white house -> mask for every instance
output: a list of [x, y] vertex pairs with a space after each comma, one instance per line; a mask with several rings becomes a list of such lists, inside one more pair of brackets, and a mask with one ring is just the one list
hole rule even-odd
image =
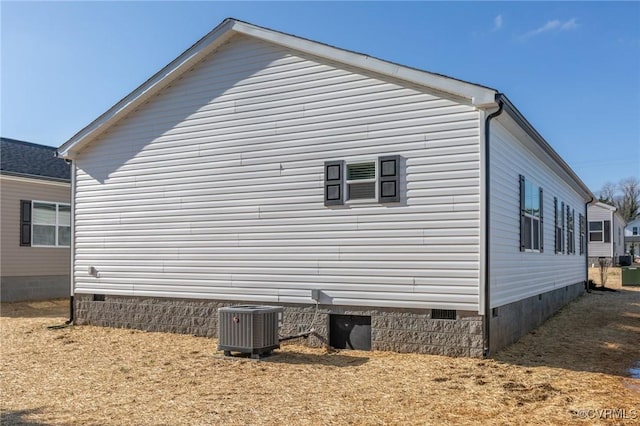
[[598, 202], [588, 207], [588, 218], [589, 222], [588, 229], [588, 242], [589, 263], [598, 265], [598, 258], [603, 257], [609, 259], [613, 264], [617, 264], [620, 256], [625, 254], [624, 245], [624, 237], [625, 221], [615, 207], [604, 203]]
[[635, 257], [640, 256], [640, 217], [627, 223], [624, 229], [625, 254], [629, 254]]
[[76, 323], [122, 326], [216, 336], [217, 307], [242, 302], [285, 306], [284, 331], [308, 328], [318, 301], [315, 329], [319, 338], [339, 347], [355, 332], [353, 347], [480, 356], [514, 341], [582, 292], [586, 281], [585, 224], [586, 204], [594, 198], [586, 186], [505, 96], [494, 89], [411, 68], [235, 20], [228, 19], [60, 147], [59, 154], [73, 161], [73, 286]]

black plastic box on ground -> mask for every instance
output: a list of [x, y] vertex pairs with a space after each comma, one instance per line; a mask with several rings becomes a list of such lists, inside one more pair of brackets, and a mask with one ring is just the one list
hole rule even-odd
[[620, 255], [619, 258], [618, 262], [621, 267], [627, 266], [631, 266], [632, 264], [632, 257], [629, 255]]
[[258, 358], [262, 355], [268, 355], [275, 349], [279, 349], [279, 326], [283, 308], [271, 306], [245, 305], [225, 307], [218, 309], [219, 319], [218, 350], [222, 350], [226, 356], [230, 356], [232, 351], [251, 354], [252, 358]]

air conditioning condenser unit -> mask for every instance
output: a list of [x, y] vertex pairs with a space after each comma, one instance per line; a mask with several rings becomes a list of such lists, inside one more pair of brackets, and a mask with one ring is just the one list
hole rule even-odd
[[275, 349], [279, 349], [279, 327], [283, 310], [283, 307], [248, 305], [237, 305], [218, 309], [218, 323], [219, 327], [218, 334], [218, 350], [224, 351], [225, 356], [231, 356], [231, 351], [250, 354], [252, 358], [258, 358], [263, 355], [268, 355]]

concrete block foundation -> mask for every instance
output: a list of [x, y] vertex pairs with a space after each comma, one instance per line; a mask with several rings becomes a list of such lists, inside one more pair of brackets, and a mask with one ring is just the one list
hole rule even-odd
[[[315, 305], [279, 303], [284, 308], [281, 336], [297, 334], [313, 328], [315, 332], [305, 342], [313, 347], [330, 344], [329, 325], [330, 315], [348, 315], [369, 316], [371, 320], [371, 349], [376, 350], [473, 357], [483, 357], [483, 340], [484, 318], [476, 312], [458, 311], [453, 319], [433, 319], [431, 309], [368, 308], [364, 307], [319, 305], [317, 313]], [[75, 324], [139, 329], [149, 331], [181, 333], [216, 338], [218, 331], [218, 311], [220, 307], [248, 303], [244, 301], [224, 301], [123, 296], [75, 294]], [[525, 334], [541, 324], [563, 306], [584, 292], [584, 282], [572, 285], [496, 308], [491, 319], [491, 352], [495, 351], [516, 341]]]
[[509, 345], [540, 325], [565, 305], [582, 295], [585, 291], [585, 283], [581, 282], [548, 292], [495, 308], [492, 313], [490, 339], [490, 347], [492, 353]]
[[[316, 331], [306, 342], [314, 347], [329, 343], [329, 314], [371, 316], [371, 346], [373, 350], [426, 353], [456, 356], [482, 357], [482, 317], [472, 312], [458, 311], [455, 320], [431, 319], [431, 310], [350, 307], [346, 306], [319, 306], [315, 315], [315, 305], [289, 304], [277, 304], [284, 308], [281, 335], [291, 335], [306, 331], [311, 327]], [[75, 323], [79, 325], [92, 325], [189, 334], [216, 338], [218, 331], [218, 307], [248, 303], [244, 302], [116, 296], [105, 295], [103, 301], [94, 300], [94, 295], [76, 294], [74, 298], [75, 308]]]

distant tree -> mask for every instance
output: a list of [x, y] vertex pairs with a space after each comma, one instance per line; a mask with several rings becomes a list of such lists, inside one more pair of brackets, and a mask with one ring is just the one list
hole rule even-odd
[[617, 207], [624, 220], [628, 222], [635, 219], [640, 216], [640, 180], [635, 177], [630, 177], [620, 180], [617, 185], [610, 182], [605, 183], [599, 192], [599, 201], [613, 206]]
[[620, 180], [619, 187], [622, 194], [618, 199], [616, 206], [619, 210], [625, 221], [628, 222], [636, 218], [640, 215], [640, 182], [635, 176]]
[[599, 192], [599, 201], [610, 205], [615, 206], [615, 201], [617, 190], [617, 185], [611, 182], [606, 182], [603, 186]]

